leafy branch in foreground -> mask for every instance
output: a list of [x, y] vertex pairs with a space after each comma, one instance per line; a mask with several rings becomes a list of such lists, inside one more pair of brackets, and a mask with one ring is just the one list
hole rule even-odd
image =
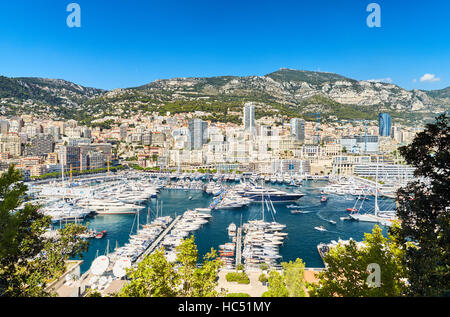
[[51, 219], [38, 212], [39, 207], [27, 203], [21, 206], [25, 199], [27, 187], [22, 181], [22, 174], [11, 165], [8, 170], [0, 178], [0, 296], [26, 297], [49, 296], [50, 292], [46, 290], [46, 286], [52, 281], [58, 278], [66, 270], [66, 262], [70, 257], [78, 255], [87, 250], [88, 242], [78, 238], [77, 235], [85, 232], [86, 228], [80, 225], [70, 224], [63, 229], [59, 229], [57, 238], [47, 238], [43, 235], [51, 225]]
[[[349, 245], [340, 244], [332, 248], [323, 258], [326, 265], [326, 269], [318, 274], [319, 282], [309, 284], [309, 292], [312, 297], [362, 297], [399, 296], [404, 293], [405, 285], [405, 272], [402, 264], [402, 260], [404, 252], [399, 247], [398, 238], [391, 235], [384, 237], [380, 227], [374, 226], [372, 233], [366, 233], [362, 244], [358, 245], [354, 240], [350, 240]], [[367, 281], [370, 273], [367, 269], [371, 263], [379, 264], [380, 270], [380, 283], [379, 287], [371, 287]]]
[[427, 124], [426, 129], [417, 135], [411, 144], [400, 148], [401, 155], [405, 158], [406, 162], [416, 168], [415, 175], [418, 179], [409, 183], [406, 187], [397, 190], [397, 198], [398, 204], [397, 213], [401, 223], [401, 227], [393, 229], [405, 246], [410, 241], [414, 242], [415, 247], [406, 248], [404, 263], [407, 268], [409, 285], [407, 294], [413, 296], [435, 296], [450, 295], [450, 190], [450, 134], [449, 117], [444, 114], [436, 118], [434, 123]]
[[213, 249], [203, 257], [203, 267], [197, 267], [198, 255], [198, 251], [193, 237], [184, 240], [177, 248], [177, 257], [176, 262], [172, 263], [167, 260], [164, 255], [164, 249], [159, 249], [142, 260], [135, 269], [131, 269], [128, 273], [130, 280], [118, 294], [121, 297], [173, 297], [177, 296], [192, 297], [213, 297], [221, 295], [216, 289], [218, 272], [223, 263], [218, 259], [216, 251]]

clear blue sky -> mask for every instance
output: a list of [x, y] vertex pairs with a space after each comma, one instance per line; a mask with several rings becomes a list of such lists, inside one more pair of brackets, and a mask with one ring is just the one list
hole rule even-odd
[[[65, 79], [86, 86], [108, 89], [138, 86], [160, 78], [232, 75], [263, 75], [284, 67], [305, 70], [316, 70], [332, 72], [360, 80], [389, 78], [393, 83], [408, 89], [441, 89], [450, 85], [450, 0], [368, 0], [319, 0], [315, 1], [287, 0], [45, 0], [1, 0], [0, 5], [0, 74], [9, 77], [30, 76]], [[372, 1], [381, 5], [381, 28], [368, 28], [366, 7]], [[74, 1], [81, 6], [81, 28], [68, 28], [66, 6]], [[427, 81], [419, 80], [426, 74], [435, 75], [424, 77]]]

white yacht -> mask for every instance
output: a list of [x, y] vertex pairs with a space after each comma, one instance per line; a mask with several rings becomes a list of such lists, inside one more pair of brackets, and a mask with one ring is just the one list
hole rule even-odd
[[83, 207], [87, 207], [94, 210], [99, 214], [135, 214], [139, 210], [146, 207], [133, 204], [126, 203], [116, 200], [89, 199], [78, 200], [77, 204]]
[[237, 227], [236, 224], [232, 223], [231, 223], [228, 228], [228, 235], [230, 236], [234, 236], [236, 235], [236, 231]]

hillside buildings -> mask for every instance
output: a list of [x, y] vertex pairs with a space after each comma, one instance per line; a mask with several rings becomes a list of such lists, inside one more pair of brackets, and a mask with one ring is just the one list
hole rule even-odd
[[373, 173], [374, 156], [391, 156], [390, 162], [382, 161], [386, 166], [381, 172], [391, 174], [410, 175], [412, 170], [389, 166], [402, 162], [396, 151], [398, 147], [411, 141], [420, 128], [403, 126], [397, 123], [393, 126], [387, 114], [380, 114], [380, 121], [368, 122], [367, 127], [359, 122], [320, 123], [320, 144], [317, 143], [317, 123], [296, 118], [287, 121], [268, 116], [256, 120], [254, 103], [246, 103], [242, 108], [242, 124], [205, 121], [209, 114], [204, 112], [141, 116], [136, 116], [125, 119], [117, 117], [103, 118], [112, 123], [110, 128], [102, 128], [102, 120], [96, 120], [97, 127], [80, 126], [75, 120], [55, 121], [48, 119], [36, 119], [31, 116], [0, 118], [0, 169], [6, 169], [12, 162], [20, 167], [26, 175], [35, 176], [61, 171], [61, 166], [66, 171], [88, 170], [104, 168], [110, 163], [156, 169], [183, 170], [207, 169], [228, 171], [237, 170], [266, 174], [291, 173], [326, 175], [337, 172], [347, 175], [360, 175], [370, 177]]

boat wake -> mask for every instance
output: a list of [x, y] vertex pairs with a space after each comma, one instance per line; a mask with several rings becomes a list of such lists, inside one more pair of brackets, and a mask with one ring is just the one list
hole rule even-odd
[[344, 233], [340, 232], [329, 230], [325, 230], [328, 232], [338, 234], [342, 234]]
[[322, 205], [318, 205], [320, 204], [316, 205], [302, 206], [304, 205], [300, 206], [297, 207], [307, 208], [305, 209], [310, 209], [322, 207]]
[[332, 224], [336, 224], [336, 222], [334, 220], [328, 219], [325, 218], [320, 215], [320, 213], [317, 213], [317, 215], [320, 219], [330, 223]]
[[339, 234], [342, 234], [342, 232], [332, 231], [333, 230], [323, 229], [325, 230], [320, 230], [324, 232]]
[[302, 213], [305, 214], [311, 213], [315, 213], [317, 211], [311, 210], [310, 211], [304, 210], [302, 208]]

